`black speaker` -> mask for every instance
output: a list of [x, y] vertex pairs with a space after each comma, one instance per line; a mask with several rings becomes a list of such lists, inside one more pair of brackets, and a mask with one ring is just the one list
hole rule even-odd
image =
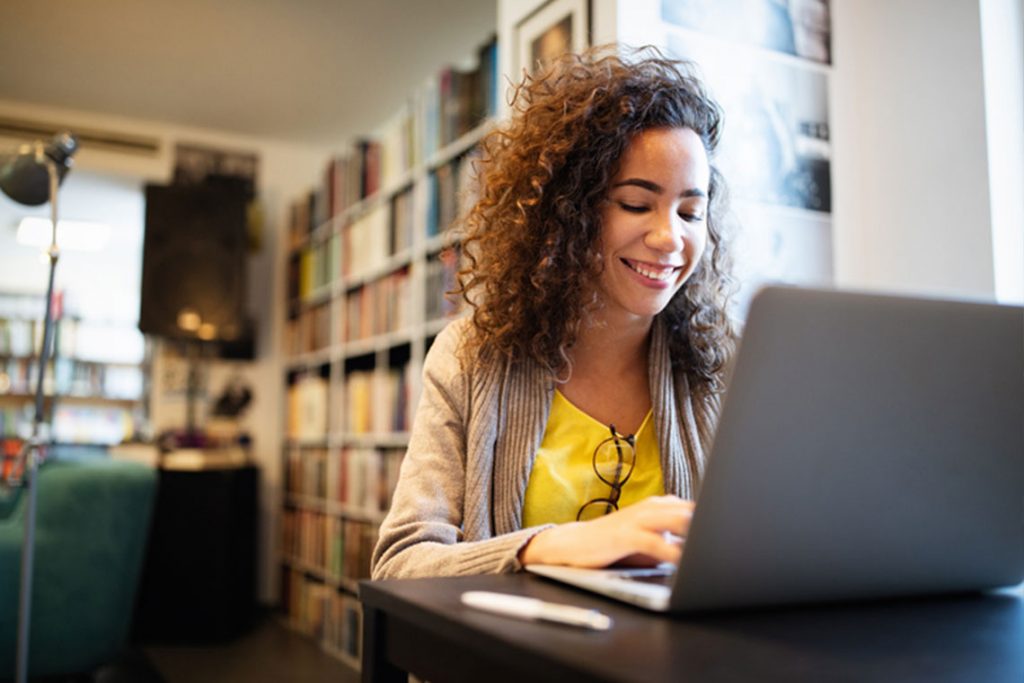
[[239, 188], [231, 186], [174, 186], [146, 185], [145, 230], [139, 329], [143, 332], [169, 338], [214, 341], [235, 341], [241, 339], [246, 330], [245, 302], [246, 298], [246, 195]]

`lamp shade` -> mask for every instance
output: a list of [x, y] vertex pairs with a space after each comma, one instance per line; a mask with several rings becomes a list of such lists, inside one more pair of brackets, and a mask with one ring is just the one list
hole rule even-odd
[[22, 145], [17, 153], [3, 159], [0, 165], [0, 189], [13, 200], [24, 205], [34, 206], [46, 203], [50, 198], [49, 174], [47, 163], [53, 163], [57, 170], [59, 182], [63, 180], [72, 162], [71, 157], [77, 149], [77, 139], [70, 133], [64, 132], [56, 135], [50, 143], [44, 146], [41, 142]]

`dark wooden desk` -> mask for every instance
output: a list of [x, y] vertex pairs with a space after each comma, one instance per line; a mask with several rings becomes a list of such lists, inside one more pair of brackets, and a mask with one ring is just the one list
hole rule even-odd
[[[510, 575], [371, 582], [359, 584], [364, 608], [363, 681], [406, 681], [406, 671], [436, 683], [452, 681], [812, 681], [1024, 682], [1024, 598], [1020, 591], [959, 597], [784, 609], [680, 618], [656, 615], [527, 575]], [[552, 624], [521, 621], [463, 607], [459, 597], [465, 590], [491, 590], [598, 608], [616, 620], [608, 632], [585, 631]]]

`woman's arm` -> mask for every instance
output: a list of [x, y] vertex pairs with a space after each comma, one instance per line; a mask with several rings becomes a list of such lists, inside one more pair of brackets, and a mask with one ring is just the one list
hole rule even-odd
[[564, 524], [545, 529], [528, 540], [519, 555], [522, 564], [554, 564], [584, 567], [603, 567], [612, 564], [651, 565], [663, 562], [678, 563], [681, 553], [681, 544], [687, 533], [695, 503], [673, 496], [652, 497], [608, 515], [589, 521]]
[[466, 426], [469, 409], [469, 379], [457, 356], [460, 324], [456, 323], [447, 327], [436, 339], [425, 359], [423, 389], [413, 425], [409, 448], [405, 456], [390, 512], [382, 524], [372, 560], [372, 578], [377, 579], [509, 572], [519, 569], [518, 553], [524, 544], [544, 526], [482, 540], [465, 541], [463, 537], [467, 480]]

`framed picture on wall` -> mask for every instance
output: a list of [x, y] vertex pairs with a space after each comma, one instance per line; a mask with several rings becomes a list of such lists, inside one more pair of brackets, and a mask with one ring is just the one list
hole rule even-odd
[[516, 73], [520, 74], [525, 70], [531, 73], [553, 61], [566, 52], [578, 52], [589, 46], [589, 0], [549, 0], [529, 15], [516, 26]]

